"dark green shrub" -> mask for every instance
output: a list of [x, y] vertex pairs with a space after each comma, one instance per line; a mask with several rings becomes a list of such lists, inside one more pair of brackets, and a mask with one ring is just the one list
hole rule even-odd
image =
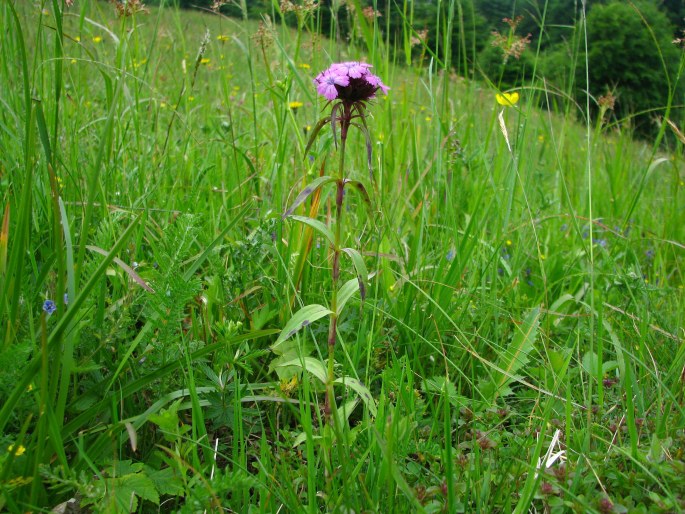
[[674, 29], [665, 14], [650, 2], [636, 2], [634, 7], [624, 1], [613, 1], [606, 4], [593, 4], [587, 18], [588, 44], [587, 58], [589, 71], [589, 89], [586, 81], [584, 59], [579, 59], [576, 74], [579, 95], [583, 95], [586, 88], [596, 98], [612, 90], [616, 96], [615, 113], [620, 120], [634, 115], [632, 124], [638, 134], [648, 134], [654, 130], [651, 121], [656, 115], [662, 115], [671, 91], [676, 90], [682, 96], [683, 87], [675, 82], [681, 53], [672, 42]]

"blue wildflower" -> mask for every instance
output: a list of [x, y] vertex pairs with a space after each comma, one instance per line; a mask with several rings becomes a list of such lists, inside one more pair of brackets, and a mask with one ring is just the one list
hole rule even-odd
[[53, 314], [57, 309], [56, 305], [53, 301], [48, 299], [43, 303], [43, 307], [42, 307], [44, 312], [49, 315]]
[[454, 259], [455, 255], [455, 251], [452, 249], [451, 249], [447, 252], [446, 257], [447, 261], [451, 261]]

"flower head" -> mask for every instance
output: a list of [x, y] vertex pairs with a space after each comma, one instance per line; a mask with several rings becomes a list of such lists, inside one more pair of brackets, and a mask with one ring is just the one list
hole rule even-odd
[[49, 300], [45, 300], [42, 307], [44, 312], [49, 315], [53, 314], [57, 309], [56, 305], [54, 301], [47, 299]]
[[371, 64], [354, 61], [332, 64], [328, 69], [321, 73], [314, 79], [314, 83], [317, 87], [317, 92], [330, 101], [339, 100], [345, 104], [350, 105], [360, 102], [364, 102], [374, 98], [376, 93], [379, 89], [386, 94], [389, 88], [383, 84], [380, 78], [370, 72]]
[[24, 454], [26, 450], [26, 448], [22, 445], [17, 445], [15, 448], [15, 444], [10, 444], [7, 449], [9, 453], [14, 454], [14, 456], [20, 456]]
[[518, 92], [511, 93], [496, 94], [496, 99], [497, 103], [503, 106], [507, 107], [515, 105], [518, 101], [520, 97]]

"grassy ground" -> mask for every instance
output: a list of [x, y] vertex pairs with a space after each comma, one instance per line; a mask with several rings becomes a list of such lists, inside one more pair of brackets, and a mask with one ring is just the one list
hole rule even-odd
[[[442, 61], [418, 50], [411, 68], [392, 61], [377, 29], [358, 18], [349, 47], [310, 33], [316, 18], [303, 18], [300, 31], [169, 9], [118, 18], [111, 4], [83, 1], [62, 13], [59, 2], [0, 4], [0, 191], [4, 204], [0, 237], [0, 367], [0, 511], [48, 510], [73, 497], [85, 508], [100, 512], [156, 511], [319, 512], [677, 512], [685, 509], [684, 316], [685, 171], [681, 144], [660, 145], [664, 128], [654, 142], [637, 141], [615, 124], [586, 122], [586, 106], [578, 106], [536, 76], [521, 77], [520, 100], [513, 108], [497, 105], [494, 87], [450, 76]], [[334, 358], [336, 426], [323, 413], [327, 374], [327, 315], [333, 285], [327, 227], [280, 216], [319, 175], [334, 175], [339, 157], [328, 125], [305, 157], [306, 142], [326, 108], [310, 80], [336, 60], [366, 59], [392, 90], [372, 103], [369, 120], [374, 180], [369, 179], [365, 138], [354, 130], [347, 144], [346, 174], [368, 190], [371, 202], [348, 190], [339, 238], [357, 259], [342, 261], [340, 298], [349, 298], [340, 314]], [[336, 226], [334, 187], [322, 186], [295, 210], [298, 215]], [[365, 282], [365, 300], [359, 296], [358, 277]]]

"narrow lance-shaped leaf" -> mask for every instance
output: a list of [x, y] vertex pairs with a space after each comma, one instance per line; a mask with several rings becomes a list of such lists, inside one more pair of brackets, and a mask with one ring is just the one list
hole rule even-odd
[[312, 218], [302, 216], [292, 215], [290, 218], [305, 224], [309, 226], [327, 238], [331, 245], [335, 245], [334, 240], [334, 235], [326, 225], [320, 221], [316, 220]]
[[359, 284], [358, 279], [353, 278], [349, 280], [340, 288], [338, 292], [337, 303], [337, 314], [339, 317], [341, 313], [345, 306], [345, 305], [355, 292], [359, 290]]
[[375, 417], [377, 414], [377, 409], [372, 396], [368, 388], [360, 381], [351, 377], [341, 377], [335, 380], [335, 383], [343, 384], [356, 392], [365, 404], [370, 413]]
[[328, 116], [319, 120], [312, 130], [311, 134], [304, 152], [305, 157], [309, 151], [320, 131], [323, 127], [330, 119]]
[[296, 208], [300, 205], [313, 193], [326, 184], [336, 180], [335, 178], [328, 176], [323, 176], [315, 179], [300, 192], [293, 203], [285, 212], [282, 217], [285, 218], [293, 214]]
[[368, 272], [362, 256], [356, 249], [348, 248], [344, 248], [341, 250], [350, 257], [356, 270], [361, 298], [364, 300], [366, 295], [366, 284], [368, 281]]
[[363, 183], [357, 180], [353, 180], [345, 179], [345, 185], [353, 187], [358, 193], [361, 197], [367, 211], [367, 214], [371, 223], [375, 223], [375, 217], [373, 205], [372, 201]]
[[373, 174], [372, 155], [372, 145], [367, 123], [365, 116], [361, 116], [361, 120], [362, 126], [359, 127], [365, 138], [367, 153], [367, 160], [369, 172], [370, 180], [375, 183], [375, 178]]
[[286, 324], [276, 341], [271, 348], [275, 353], [279, 353], [278, 346], [299, 331], [299, 330], [317, 320], [332, 313], [333, 312], [319, 304], [312, 304], [304, 307], [297, 312]]
[[[137, 283], [144, 289], [149, 292], [153, 293], [155, 292], [133, 269], [120, 259], [115, 257], [113, 261], [118, 265]], [[107, 256], [108, 252], [105, 250], [96, 246], [91, 245], [87, 245], [86, 248], [90, 250], [101, 254], [102, 255]]]
[[279, 365], [279, 367], [297, 367], [309, 372], [321, 381], [322, 384], [326, 384], [327, 380], [327, 373], [326, 366], [320, 361], [312, 357], [305, 357], [301, 358], [297, 358]]
[[536, 338], [540, 320], [540, 308], [536, 307], [529, 312], [524, 321], [517, 331], [510, 346], [505, 351], [501, 353], [498, 363], [498, 370], [493, 373], [494, 396], [493, 401], [501, 392], [514, 378], [515, 374], [525, 366], [529, 359], [529, 354], [534, 347], [534, 343]]

